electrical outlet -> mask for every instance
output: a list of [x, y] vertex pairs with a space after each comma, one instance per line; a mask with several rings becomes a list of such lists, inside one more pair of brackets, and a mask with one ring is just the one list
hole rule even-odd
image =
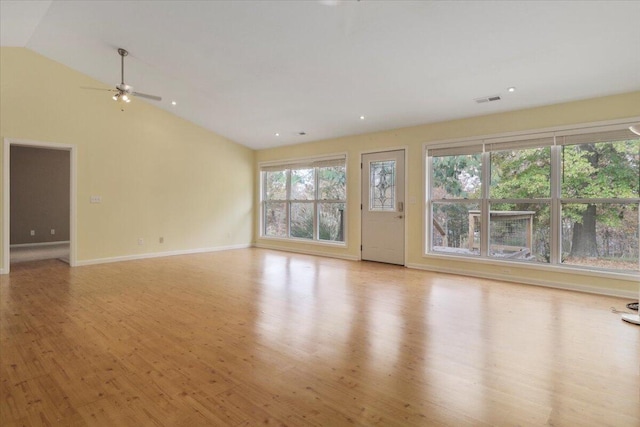
[[51, 229], [50, 232], [51, 235], [55, 235], [55, 229]]
[[97, 195], [95, 195], [90, 197], [90, 203], [94, 204], [98, 204], [102, 202], [101, 196]]
[[144, 244], [144, 240], [143, 238], [139, 238], [138, 241], [138, 245], [142, 245]]
[[159, 238], [159, 243], [162, 244], [164, 243], [164, 238], [162, 237]]
[[30, 230], [30, 236], [35, 236], [35, 230]]

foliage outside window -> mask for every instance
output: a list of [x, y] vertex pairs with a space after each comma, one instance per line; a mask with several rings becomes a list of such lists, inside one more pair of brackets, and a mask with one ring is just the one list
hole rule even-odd
[[626, 129], [601, 132], [565, 132], [541, 138], [476, 142], [465, 147], [428, 149], [429, 172], [428, 177], [428, 253], [453, 254], [556, 265], [561, 264], [622, 271], [639, 270], [640, 138]]
[[262, 236], [267, 237], [289, 238], [331, 242], [344, 242], [346, 195], [346, 163], [344, 157], [338, 159], [322, 160], [261, 167], [262, 181], [262, 213], [263, 217]]

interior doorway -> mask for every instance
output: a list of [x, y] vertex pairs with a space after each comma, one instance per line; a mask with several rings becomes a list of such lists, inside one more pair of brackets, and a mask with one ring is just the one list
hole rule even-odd
[[405, 265], [405, 150], [390, 151], [362, 154], [362, 161], [361, 221], [362, 227], [362, 236], [361, 259], [400, 265]]
[[63, 260], [71, 265], [75, 265], [75, 195], [76, 190], [75, 173], [76, 156], [74, 147], [70, 145], [42, 142], [11, 139], [5, 139], [4, 143], [3, 172], [3, 211], [2, 238], [3, 258], [2, 273], [9, 273], [11, 264], [18, 262], [55, 258]]

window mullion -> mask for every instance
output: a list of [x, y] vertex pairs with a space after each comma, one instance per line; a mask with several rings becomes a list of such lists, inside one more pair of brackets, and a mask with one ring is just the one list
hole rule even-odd
[[260, 235], [266, 235], [267, 232], [266, 227], [266, 214], [267, 210], [266, 199], [266, 172], [262, 171], [260, 173], [260, 201], [261, 205], [260, 226]]
[[429, 155], [426, 160], [426, 179], [425, 192], [424, 196], [426, 201], [424, 208], [423, 216], [426, 220], [425, 226], [426, 236], [425, 247], [423, 248], [423, 252], [433, 252], [433, 234], [432, 203], [433, 163], [433, 157]]
[[481, 157], [482, 161], [481, 166], [482, 173], [481, 184], [481, 218], [480, 249], [480, 257], [487, 257], [489, 254], [489, 236], [490, 206], [489, 202], [491, 177], [490, 174], [491, 168], [490, 162], [491, 156], [490, 152], [484, 152]]
[[313, 240], [319, 241], [319, 211], [318, 207], [319, 191], [318, 167], [314, 167], [314, 197], [313, 204], [314, 208], [313, 223]]
[[291, 169], [286, 169], [286, 193], [287, 207], [286, 211], [287, 231], [287, 237], [291, 239], [291, 223], [290, 223], [292, 203], [291, 202]]
[[562, 168], [561, 147], [556, 145], [551, 147], [551, 175], [550, 179], [551, 193], [551, 216], [550, 251], [550, 265], [557, 265], [561, 263], [562, 246], [561, 229], [562, 223], [561, 200], [561, 172]]

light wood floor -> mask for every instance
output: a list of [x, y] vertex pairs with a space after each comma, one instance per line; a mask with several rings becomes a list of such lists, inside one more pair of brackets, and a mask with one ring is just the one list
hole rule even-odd
[[1, 386], [0, 395], [0, 425], [195, 426], [315, 425], [448, 426], [518, 425], [589, 426], [640, 426], [640, 327], [625, 323], [609, 310], [612, 305], [622, 309], [628, 300], [412, 270], [396, 266], [322, 258], [256, 249], [249, 249], [74, 268], [55, 260], [16, 264], [9, 275], [0, 277]]

